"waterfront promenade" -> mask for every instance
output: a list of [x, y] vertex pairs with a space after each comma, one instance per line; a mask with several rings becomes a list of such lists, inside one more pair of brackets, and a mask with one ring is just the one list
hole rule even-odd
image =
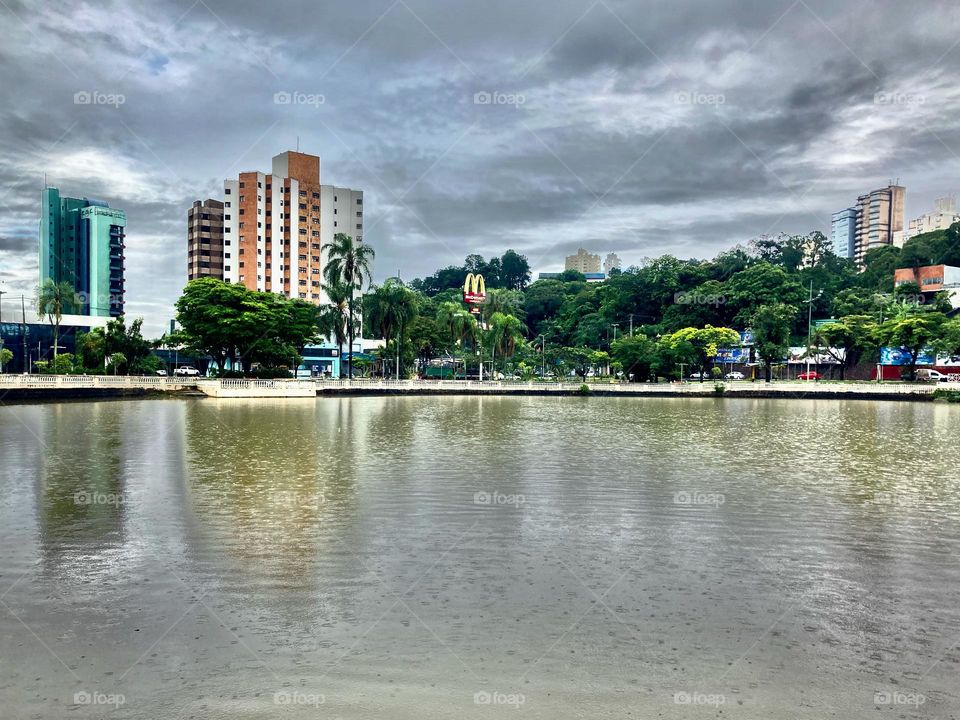
[[263, 380], [143, 377], [9, 375], [0, 377], [0, 403], [53, 399], [80, 399], [104, 397], [132, 397], [164, 394], [186, 394], [225, 398], [270, 398], [346, 395], [504, 395], [683, 396], [700, 397], [881, 399], [931, 401], [936, 388], [960, 390], [960, 383], [903, 383], [775, 381], [771, 383], [745, 381], [661, 383], [571, 382], [436, 380], [392, 380], [370, 379], [338, 380]]

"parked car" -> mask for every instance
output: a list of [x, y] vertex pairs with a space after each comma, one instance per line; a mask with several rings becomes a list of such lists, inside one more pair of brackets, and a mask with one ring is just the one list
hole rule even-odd
[[191, 366], [184, 365], [174, 370], [174, 376], [199, 376], [200, 374], [199, 370]]
[[822, 379], [822, 375], [815, 371], [807, 371], [809, 372], [804, 372], [797, 375], [797, 379], [807, 381], [814, 380], [818, 380]]
[[916, 380], [926, 382], [945, 382], [948, 378], [942, 373], [936, 370], [924, 368], [916, 370]]
[[159, 369], [156, 371], [156, 375], [160, 377], [167, 377], [168, 375], [167, 371], [164, 369]]
[[742, 372], [738, 371], [729, 372], [724, 376], [726, 380], [744, 380], [745, 376]]

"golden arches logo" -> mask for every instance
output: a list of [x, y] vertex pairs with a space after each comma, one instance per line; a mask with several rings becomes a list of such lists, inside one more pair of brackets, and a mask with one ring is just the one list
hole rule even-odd
[[483, 276], [478, 274], [468, 273], [464, 283], [463, 290], [465, 295], [485, 295], [485, 282]]

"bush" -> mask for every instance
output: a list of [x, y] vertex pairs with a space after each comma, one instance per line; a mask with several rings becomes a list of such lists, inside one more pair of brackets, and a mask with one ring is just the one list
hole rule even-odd
[[714, 394], [718, 396], [722, 396], [725, 392], [725, 387], [724, 383], [718, 382], [714, 386]]
[[955, 390], [939, 388], [934, 391], [933, 396], [935, 400], [941, 400], [950, 403], [960, 403], [960, 390]]
[[586, 384], [581, 384], [580, 388], [578, 389], [577, 393], [582, 396], [587, 396], [591, 394], [591, 388]]

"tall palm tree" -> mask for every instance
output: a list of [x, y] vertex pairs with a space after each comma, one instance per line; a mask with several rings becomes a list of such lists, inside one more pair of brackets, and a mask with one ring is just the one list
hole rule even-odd
[[53, 358], [55, 367], [58, 354], [59, 328], [63, 314], [71, 312], [80, 305], [80, 300], [73, 286], [67, 281], [56, 282], [51, 278], [46, 278], [38, 289], [35, 303], [38, 314], [42, 316], [46, 315], [53, 328], [54, 339], [53, 346]]
[[321, 307], [318, 318], [318, 327], [321, 333], [327, 338], [331, 338], [338, 344], [338, 362], [342, 362], [342, 347], [347, 339], [347, 331], [349, 315], [349, 300], [350, 290], [344, 285], [338, 282], [322, 285], [323, 289], [329, 299], [329, 303]]
[[397, 279], [391, 278], [382, 285], [374, 289], [365, 299], [368, 323], [378, 335], [383, 337], [386, 341], [395, 340], [397, 344], [397, 362], [399, 375], [400, 340], [404, 327], [415, 318], [418, 312], [413, 292]]
[[349, 338], [349, 378], [353, 377], [353, 349], [355, 330], [354, 297], [357, 290], [362, 290], [363, 286], [369, 281], [371, 273], [370, 263], [376, 255], [372, 247], [354, 241], [353, 237], [342, 233], [337, 233], [332, 242], [324, 244], [323, 249], [327, 254], [327, 261], [323, 269], [324, 277], [330, 285], [340, 282], [349, 288], [348, 334]]
[[515, 353], [518, 342], [522, 342], [527, 328], [516, 316], [497, 312], [490, 317], [490, 331], [494, 348], [504, 360]]

